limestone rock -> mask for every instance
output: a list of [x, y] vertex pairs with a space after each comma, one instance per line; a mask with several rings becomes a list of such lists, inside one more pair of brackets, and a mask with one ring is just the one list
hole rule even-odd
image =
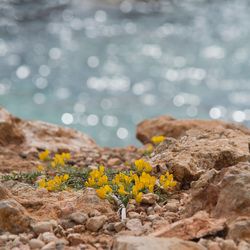
[[84, 213], [78, 212], [74, 212], [76, 213], [73, 213], [69, 216], [71, 220], [75, 222], [77, 224], [82, 224], [86, 222], [88, 218], [88, 215]]
[[69, 234], [67, 237], [68, 242], [69, 241], [71, 245], [77, 245], [83, 242], [83, 239], [82, 239], [80, 234], [78, 233], [71, 233], [73, 234]]
[[246, 218], [239, 218], [235, 221], [230, 224], [229, 227], [228, 233], [227, 237], [234, 240], [239, 242], [240, 241], [248, 241], [246, 242], [250, 243], [250, 217]]
[[150, 160], [153, 166], [158, 166], [165, 165], [169, 171], [173, 173], [176, 179], [182, 182], [182, 184], [189, 183], [193, 180], [197, 180], [203, 172], [213, 169], [220, 170], [227, 167], [235, 165], [240, 162], [244, 162], [250, 160], [249, 146], [250, 140], [250, 136], [246, 135], [241, 132], [228, 129], [217, 129], [212, 131], [192, 130], [188, 131], [186, 136], [170, 142], [166, 141], [159, 145], [154, 151]]
[[31, 249], [38, 249], [42, 248], [45, 244], [44, 242], [38, 239], [32, 239], [29, 241], [29, 245]]
[[210, 218], [208, 214], [206, 212], [202, 211], [196, 214], [192, 217], [185, 219], [180, 220], [174, 223], [170, 224], [159, 230], [158, 230], [152, 234], [152, 236], [163, 237], [176, 237], [187, 240], [198, 239], [206, 236], [213, 235], [224, 230], [226, 226], [225, 224], [225, 220], [223, 219], [216, 219]]
[[244, 162], [246, 163], [240, 163], [234, 166], [225, 169], [211, 178], [207, 183], [203, 182], [204, 183], [197, 188], [197, 184], [193, 184], [191, 190], [191, 199], [189, 203], [186, 207], [186, 214], [191, 215], [200, 210], [205, 210], [212, 214], [212, 216], [221, 217], [227, 217], [248, 216], [250, 213], [250, 192], [249, 194], [250, 186], [250, 163]]
[[192, 242], [181, 240], [182, 239], [172, 238], [166, 239], [162, 238], [148, 237], [149, 236], [144, 237], [124, 236], [119, 236], [121, 237], [116, 238], [114, 243], [113, 250], [153, 250], [151, 249], [158, 250], [171, 250], [175, 249], [186, 250], [205, 250], [206, 248], [199, 244]]
[[87, 220], [86, 227], [87, 229], [93, 232], [95, 232], [102, 228], [104, 224], [107, 220], [107, 216], [103, 215], [98, 216], [92, 217]]
[[126, 225], [127, 229], [130, 229], [128, 230], [138, 233], [136, 232], [141, 233], [143, 231], [143, 227], [140, 219], [131, 219], [127, 221]]
[[210, 130], [216, 128], [228, 129], [232, 129], [241, 131], [246, 134], [250, 135], [250, 130], [246, 127], [221, 121], [217, 121], [191, 120], [177, 120], [172, 117], [168, 116], [162, 116], [143, 121], [137, 125], [136, 137], [143, 143], [145, 144], [150, 142], [152, 137], [158, 135], [163, 135], [167, 137], [179, 138], [184, 135], [188, 130], [193, 129], [200, 129], [204, 130], [208, 129]]
[[142, 199], [141, 203], [143, 204], [147, 204], [152, 205], [156, 203], [156, 201], [160, 200], [159, 199], [159, 196], [156, 194], [150, 193], [146, 193], [148, 194], [144, 194], [142, 197]]
[[12, 233], [19, 233], [26, 232], [30, 230], [30, 225], [33, 220], [32, 219], [28, 214], [24, 207], [22, 206], [16, 201], [12, 199], [7, 199], [9, 200], [1, 200], [0, 203], [0, 231], [8, 231]]
[[53, 228], [53, 224], [51, 222], [47, 221], [41, 221], [43, 222], [38, 222], [32, 225], [32, 227], [33, 231], [37, 234], [48, 232], [52, 232]]

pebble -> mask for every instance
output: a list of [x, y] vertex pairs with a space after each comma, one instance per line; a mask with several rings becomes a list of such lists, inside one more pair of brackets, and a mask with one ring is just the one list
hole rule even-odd
[[150, 215], [155, 214], [155, 211], [153, 207], [151, 206], [147, 208], [147, 215]]
[[108, 160], [107, 164], [110, 166], [120, 165], [122, 163], [120, 159], [118, 158], [112, 158]]
[[37, 234], [43, 233], [46, 232], [52, 231], [53, 227], [52, 223], [48, 221], [45, 221], [41, 222], [37, 222], [37, 223], [32, 225], [33, 231]]
[[37, 249], [38, 247], [38, 249], [42, 248], [45, 244], [44, 242], [38, 239], [32, 239], [29, 241], [29, 245], [31, 249]]
[[91, 217], [100, 216], [101, 214], [98, 210], [94, 209], [93, 211], [89, 212], [89, 217]]
[[127, 229], [130, 229], [128, 230], [139, 232], [143, 230], [143, 227], [140, 219], [131, 219], [127, 221], [126, 225]]
[[85, 226], [83, 225], [77, 225], [73, 227], [75, 233], [83, 233], [85, 230]]
[[68, 217], [77, 224], [83, 224], [87, 221], [88, 217], [88, 215], [84, 213], [80, 212], [77, 212], [73, 213]]
[[83, 243], [83, 239], [82, 239], [80, 234], [78, 233], [71, 233], [73, 234], [69, 234], [67, 237], [68, 242], [69, 241], [71, 245], [77, 245], [81, 243]]
[[123, 222], [117, 222], [115, 223], [114, 224], [114, 228], [116, 232], [120, 232], [125, 226]]
[[158, 220], [162, 218], [157, 214], [152, 214], [154, 215], [150, 215], [147, 217], [147, 221], [148, 220], [152, 222], [156, 220]]
[[92, 217], [87, 220], [86, 227], [87, 229], [93, 232], [96, 232], [103, 227], [104, 224], [107, 220], [108, 219], [107, 216], [103, 215], [99, 216]]
[[144, 194], [142, 197], [142, 199], [141, 203], [144, 204], [152, 205], [156, 203], [156, 201], [160, 200], [159, 199], [159, 196], [156, 194], [150, 193], [146, 193], [148, 194]]
[[140, 214], [136, 212], [132, 211], [128, 213], [128, 217], [132, 219], [133, 218], [140, 218]]
[[42, 234], [42, 237], [41, 237], [44, 242], [47, 243], [54, 241], [56, 241], [59, 239], [53, 234], [55, 233], [50, 232], [46, 232]]
[[51, 242], [49, 243], [44, 246], [43, 246], [41, 250], [55, 250], [56, 248], [56, 243], [55, 242]]

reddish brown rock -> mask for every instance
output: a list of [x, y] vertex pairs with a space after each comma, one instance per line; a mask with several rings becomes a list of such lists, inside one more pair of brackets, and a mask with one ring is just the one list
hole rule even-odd
[[7, 199], [9, 200], [1, 200], [0, 203], [0, 232], [4, 232], [7, 231], [13, 233], [19, 233], [26, 232], [30, 230], [30, 226], [33, 220], [32, 219], [28, 214], [26, 210], [16, 201], [12, 199]]
[[216, 129], [216, 130], [208, 132], [201, 130], [192, 130], [188, 131], [186, 136], [176, 140], [169, 140], [159, 145], [153, 153], [150, 160], [153, 166], [166, 166], [168, 170], [173, 173], [176, 179], [184, 183], [188, 183], [193, 180], [197, 180], [203, 172], [213, 169], [219, 170], [236, 164], [240, 162], [248, 161], [250, 159], [249, 148], [250, 136], [248, 136], [239, 131], [235, 131], [230, 129]]
[[208, 213], [202, 211], [189, 218], [181, 220], [166, 226], [163, 228], [153, 233], [152, 236], [161, 237], [177, 237], [182, 239], [187, 240], [199, 239], [206, 236], [215, 235], [219, 232], [224, 230], [226, 225], [225, 224], [225, 219], [214, 219], [209, 217]]
[[179, 138], [184, 135], [188, 130], [193, 129], [207, 129], [211, 130], [215, 128], [228, 129], [239, 130], [244, 133], [250, 135], [250, 131], [248, 128], [239, 125], [216, 120], [177, 120], [172, 117], [168, 116], [160, 116], [155, 118], [154, 118], [143, 121], [137, 125], [136, 137], [144, 144], [149, 143], [152, 137], [158, 135], [163, 135], [167, 137]]
[[191, 215], [200, 210], [204, 209], [211, 213], [214, 217], [230, 217], [234, 218], [238, 216], [246, 216], [250, 214], [250, 192], [249, 194], [250, 186], [250, 163], [244, 162], [246, 163], [240, 163], [235, 166], [230, 167], [221, 171], [214, 175], [211, 175], [211, 179], [208, 179], [203, 182], [199, 180], [195, 183], [192, 184], [191, 192], [192, 196], [191, 200], [188, 206], [186, 206], [186, 210], [189, 215]]
[[151, 237], [145, 237], [123, 236], [119, 236], [121, 237], [117, 237], [115, 241], [112, 249], [115, 250], [153, 250], [151, 249], [158, 250], [172, 250], [176, 249], [185, 250], [205, 250], [206, 248], [201, 245], [196, 243], [175, 238], [171, 238], [167, 239]]

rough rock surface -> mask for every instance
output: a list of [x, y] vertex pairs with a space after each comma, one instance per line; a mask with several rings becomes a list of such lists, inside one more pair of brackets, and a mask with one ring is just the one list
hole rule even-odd
[[137, 129], [136, 134], [137, 138], [143, 143], [149, 143], [152, 137], [158, 135], [163, 135], [167, 137], [179, 138], [186, 134], [187, 131], [191, 129], [199, 129], [206, 130], [206, 129], [210, 130], [215, 128], [228, 129], [239, 130], [245, 134], [250, 135], [250, 130], [246, 127], [235, 124], [215, 120], [211, 121], [199, 120], [177, 120], [170, 116], [161, 116], [154, 118], [143, 121], [137, 125]]
[[28, 214], [24, 207], [23, 207], [16, 201], [12, 199], [7, 199], [9, 200], [1, 200], [0, 203], [0, 232], [7, 231], [11, 232], [12, 233], [20, 233], [28, 231], [30, 229], [30, 225], [32, 221], [31, 217]]
[[214, 129], [213, 131], [193, 130], [188, 131], [187, 135], [177, 140], [168, 140], [159, 145], [153, 153], [151, 159], [151, 161], [154, 166], [161, 165], [166, 166], [174, 175], [177, 180], [190, 183], [190, 181], [198, 179], [202, 173], [211, 169], [219, 170], [223, 168], [235, 165], [240, 162], [244, 162], [250, 160], [249, 146], [250, 140], [250, 136], [246, 135], [239, 131], [235, 131], [230, 129]]
[[121, 236], [116, 239], [114, 243], [113, 250], [153, 250], [151, 249], [158, 250], [172, 250], [176, 249], [185, 250], [205, 250], [206, 248], [199, 244], [182, 240], [175, 238], [170, 238], [166, 239], [150, 237], [141, 237], [125, 236]]

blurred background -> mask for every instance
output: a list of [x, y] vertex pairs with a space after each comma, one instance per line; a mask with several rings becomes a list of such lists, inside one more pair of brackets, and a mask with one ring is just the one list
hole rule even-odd
[[79, 129], [94, 138], [98, 144], [109, 146], [121, 146], [138, 143], [135, 138], [135, 125], [146, 118], [167, 114], [179, 118], [221, 119], [250, 124], [250, 0], [184, 0], [126, 1], [60, 0], [0, 0], [0, 105], [19, 117], [27, 119], [37, 119]]

